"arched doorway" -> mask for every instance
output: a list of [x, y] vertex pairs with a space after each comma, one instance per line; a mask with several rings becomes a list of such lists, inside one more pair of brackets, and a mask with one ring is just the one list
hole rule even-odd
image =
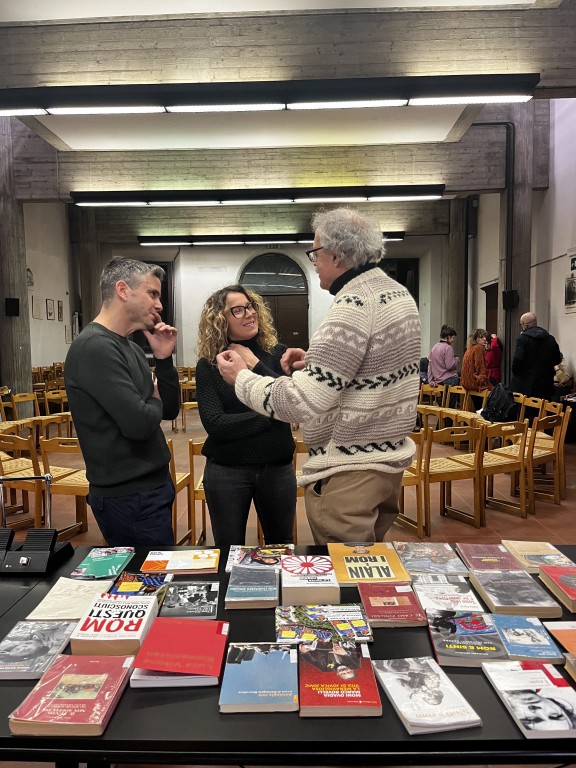
[[261, 295], [266, 299], [271, 311], [280, 342], [290, 347], [300, 347], [307, 350], [309, 340], [308, 319], [308, 288], [303, 271], [294, 261], [284, 254], [268, 252], [253, 259], [244, 270], [241, 277], [241, 283]]

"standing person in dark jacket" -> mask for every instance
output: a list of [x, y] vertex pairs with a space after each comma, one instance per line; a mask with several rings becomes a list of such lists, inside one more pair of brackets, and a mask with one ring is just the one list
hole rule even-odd
[[292, 543], [296, 500], [296, 481], [292, 461], [294, 446], [290, 425], [256, 413], [242, 403], [235, 394], [234, 387], [223, 380], [216, 364], [216, 356], [227, 349], [236, 351], [250, 370], [259, 375], [277, 377], [283, 375], [280, 360], [287, 347], [278, 343], [270, 313], [261, 297], [240, 285], [232, 285], [215, 292], [206, 302], [200, 318], [196, 380], [196, 393], [201, 421], [208, 434], [203, 451], [207, 459], [204, 475], [204, 487], [216, 547], [244, 544], [250, 505], [253, 500], [266, 543]]
[[[163, 419], [173, 420], [179, 412], [179, 392], [178, 375], [171, 359], [178, 331], [162, 321], [160, 295], [164, 270], [157, 265], [116, 257], [103, 269], [100, 284], [103, 304], [98, 315], [74, 341], [67, 355], [64, 374], [70, 408], [85, 461], [89, 486], [88, 500], [102, 534], [110, 546], [146, 546], [156, 549], [173, 545], [172, 508], [174, 489], [169, 472], [170, 453], [160, 425]], [[152, 375], [144, 350], [126, 337], [137, 330], [143, 330], [154, 356], [155, 371]]]
[[536, 314], [529, 312], [521, 315], [520, 322], [522, 331], [517, 340], [516, 347], [512, 363], [512, 378], [510, 384], [511, 390], [533, 397], [551, 399], [554, 392], [554, 384], [555, 366], [561, 362], [562, 356], [558, 345], [554, 337], [543, 328], [538, 326]]

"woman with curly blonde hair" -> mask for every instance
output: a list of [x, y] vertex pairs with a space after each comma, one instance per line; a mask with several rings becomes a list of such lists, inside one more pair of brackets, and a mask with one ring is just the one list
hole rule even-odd
[[240, 285], [231, 285], [217, 291], [207, 299], [200, 317], [196, 374], [196, 393], [201, 421], [207, 433], [203, 451], [207, 459], [204, 474], [204, 487], [216, 547], [244, 544], [250, 504], [253, 500], [266, 543], [292, 543], [296, 498], [296, 483], [292, 460], [294, 445], [290, 425], [256, 413], [241, 403], [235, 394], [234, 387], [226, 383], [219, 372], [215, 360], [220, 352], [229, 349], [239, 352], [249, 369], [260, 375], [277, 377], [283, 374], [280, 361], [286, 347], [278, 342], [271, 315], [261, 296]]

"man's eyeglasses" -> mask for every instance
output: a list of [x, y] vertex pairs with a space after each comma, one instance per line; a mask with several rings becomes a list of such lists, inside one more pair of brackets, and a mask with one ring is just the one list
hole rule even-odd
[[320, 246], [312, 249], [306, 250], [306, 253], [309, 259], [312, 263], [312, 264], [316, 264], [317, 258], [316, 252], [324, 248], [322, 247], [324, 246]]
[[236, 319], [244, 318], [248, 311], [254, 312], [258, 313], [258, 307], [256, 303], [252, 302], [248, 302], [247, 304], [243, 305], [235, 306], [227, 309], [226, 311], [231, 313]]

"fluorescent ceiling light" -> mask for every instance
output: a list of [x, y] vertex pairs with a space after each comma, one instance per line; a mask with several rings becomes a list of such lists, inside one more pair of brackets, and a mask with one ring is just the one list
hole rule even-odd
[[245, 243], [247, 245], [262, 245], [283, 244], [294, 244], [297, 242], [294, 240], [284, 240], [271, 239], [267, 240], [246, 240]]
[[285, 105], [288, 110], [314, 110], [337, 109], [369, 108], [388, 107], [399, 107], [407, 105], [407, 99], [375, 99], [371, 100], [357, 100], [335, 101], [301, 102], [289, 103]]
[[265, 111], [282, 111], [286, 109], [285, 103], [262, 103], [260, 104], [241, 104], [201, 105], [181, 105], [167, 106], [166, 111], [172, 113], [198, 113], [221, 112], [242, 112]]
[[76, 205], [84, 207], [145, 207], [149, 204], [143, 201], [115, 201], [112, 200], [104, 202], [94, 202], [84, 201], [76, 203]]
[[15, 108], [11, 109], [6, 109], [0, 110], [0, 117], [6, 117], [35, 116], [46, 115], [47, 113], [45, 109], [39, 108]]
[[201, 241], [197, 242], [193, 240], [191, 244], [197, 246], [222, 246], [220, 245], [227, 246], [242, 245], [245, 243], [241, 240], [235, 241]]
[[308, 198], [304, 197], [300, 198], [300, 197], [294, 199], [294, 203], [339, 203], [343, 202], [352, 203], [366, 202], [367, 200], [366, 196], [361, 197], [359, 196], [341, 197], [333, 196], [335, 197], [319, 196], [317, 197], [310, 197]]
[[96, 106], [92, 107], [87, 106], [83, 107], [49, 107], [46, 111], [51, 115], [109, 115], [132, 114], [144, 114], [165, 113], [165, 108], [161, 106]]
[[477, 96], [455, 96], [416, 98], [409, 99], [409, 106], [441, 106], [475, 104], [500, 103], [525, 103], [533, 98], [529, 95], [481, 95]]
[[167, 200], [163, 201], [159, 200], [152, 200], [147, 204], [153, 207], [176, 207], [180, 206], [185, 207], [208, 206], [217, 206], [221, 204], [218, 200], [202, 200], [197, 201], [191, 200], [171, 200], [173, 201]]
[[367, 198], [368, 202], [394, 202], [417, 201], [428, 201], [442, 199], [442, 195], [410, 195], [396, 196], [392, 195], [390, 196], [379, 196]]
[[148, 247], [155, 246], [153, 247], [162, 246], [177, 246], [181, 247], [184, 246], [188, 247], [193, 244], [189, 242], [179, 241], [168, 241], [160, 243], [156, 242], [157, 243], [151, 242], [143, 242], [139, 244], [144, 247]]
[[291, 198], [279, 199], [269, 199], [265, 198], [263, 199], [256, 199], [252, 200], [248, 199], [230, 199], [221, 201], [222, 205], [271, 205], [290, 204], [294, 202]]

